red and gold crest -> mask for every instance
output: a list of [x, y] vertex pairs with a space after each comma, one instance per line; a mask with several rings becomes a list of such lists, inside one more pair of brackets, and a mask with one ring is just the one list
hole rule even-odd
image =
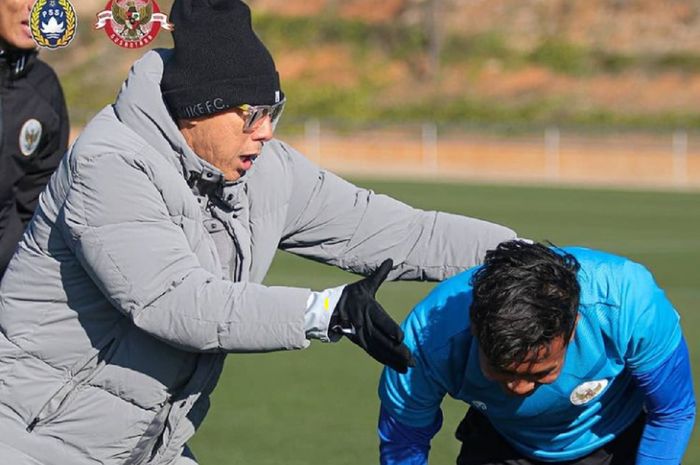
[[116, 44], [124, 48], [140, 48], [154, 40], [161, 28], [171, 31], [174, 27], [168, 21], [166, 15], [160, 12], [158, 5], [155, 0], [110, 0], [103, 11], [97, 14], [97, 22], [94, 29], [104, 29], [108, 37]]

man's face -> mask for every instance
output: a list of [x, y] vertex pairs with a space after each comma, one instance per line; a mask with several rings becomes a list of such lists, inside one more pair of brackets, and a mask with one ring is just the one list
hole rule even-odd
[[33, 1], [29, 0], [0, 0], [0, 42], [15, 48], [22, 49], [33, 49], [36, 45], [31, 35], [31, 31], [29, 25], [29, 17]]
[[201, 118], [178, 121], [180, 130], [188, 144], [199, 157], [209, 162], [223, 173], [227, 181], [236, 181], [252, 167], [253, 163], [262, 150], [263, 143], [269, 141], [273, 135], [270, 117], [266, 117], [250, 131], [244, 133], [243, 128], [245, 120], [242, 110], [234, 109]]
[[568, 341], [563, 336], [554, 339], [549, 345], [543, 346], [529, 354], [523, 363], [513, 365], [504, 369], [493, 366], [487, 359], [481, 349], [479, 349], [479, 361], [482, 372], [487, 379], [496, 383], [508, 394], [518, 396], [527, 396], [533, 393], [540, 385], [553, 383], [558, 377], [563, 367]]

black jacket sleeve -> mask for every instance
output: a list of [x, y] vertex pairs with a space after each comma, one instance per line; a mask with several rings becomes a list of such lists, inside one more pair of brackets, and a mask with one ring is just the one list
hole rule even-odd
[[[0, 142], [0, 279], [4, 273], [23, 233], [32, 217], [40, 195], [67, 149], [70, 127], [65, 100], [58, 78], [49, 66], [32, 56], [30, 60], [32, 66], [20, 76], [7, 75], [7, 66], [0, 82], [0, 123], [2, 127], [2, 138]], [[35, 151], [27, 154], [20, 148], [23, 131], [23, 125], [31, 119], [38, 120], [43, 130]]]
[[59, 124], [57, 128], [46, 135], [47, 139], [42, 150], [16, 185], [15, 191], [17, 212], [24, 226], [29, 223], [36, 207], [40, 193], [42, 192], [59, 163], [67, 149], [70, 127], [69, 119], [63, 93], [57, 79], [55, 83], [54, 99], [52, 106], [59, 116]]

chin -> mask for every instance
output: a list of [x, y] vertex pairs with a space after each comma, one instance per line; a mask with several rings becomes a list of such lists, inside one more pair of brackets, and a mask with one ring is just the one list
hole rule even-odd
[[18, 40], [9, 43], [11, 46], [17, 49], [23, 50], [27, 50], [27, 51], [35, 49], [37, 46], [33, 39], [23, 37]]
[[224, 178], [226, 182], [234, 182], [241, 178], [245, 173], [246, 172], [237, 171], [239, 172], [234, 172], [224, 173]]

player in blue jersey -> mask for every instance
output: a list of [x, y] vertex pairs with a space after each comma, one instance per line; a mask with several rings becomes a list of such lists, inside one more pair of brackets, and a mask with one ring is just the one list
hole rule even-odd
[[381, 464], [427, 464], [430, 441], [442, 425], [441, 402], [446, 393], [471, 405], [455, 436], [463, 442], [457, 465], [527, 465], [547, 463], [574, 465], [678, 465], [687, 446], [695, 418], [695, 404], [688, 352], [677, 313], [645, 267], [619, 256], [582, 248], [551, 249], [543, 245], [512, 240], [487, 253], [484, 266], [471, 269], [442, 283], [414, 309], [403, 325], [405, 340], [417, 363], [403, 375], [385, 368], [379, 388], [381, 403], [379, 426]]

